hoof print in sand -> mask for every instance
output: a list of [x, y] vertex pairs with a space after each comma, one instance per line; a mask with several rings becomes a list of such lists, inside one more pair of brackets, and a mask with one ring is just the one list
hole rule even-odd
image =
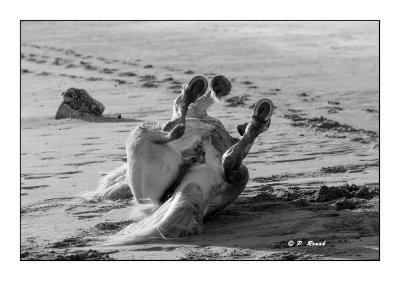
[[320, 117], [308, 118], [300, 116], [300, 114], [292, 113], [288, 114], [285, 114], [284, 117], [290, 120], [293, 127], [307, 127], [317, 132], [331, 132], [335, 134], [331, 135], [327, 135], [328, 137], [341, 138], [345, 138], [349, 136], [356, 135], [357, 137], [351, 138], [351, 141], [363, 143], [367, 143], [376, 142], [379, 137], [379, 133], [374, 131], [361, 129], [357, 129], [347, 124], [343, 124], [333, 120], [328, 119], [322, 116]]
[[27, 69], [21, 69], [21, 73], [24, 74], [31, 73], [33, 72]]
[[118, 74], [120, 75], [118, 76], [123, 77], [134, 77], [138, 75], [133, 72], [122, 72]]
[[342, 198], [335, 204], [337, 212], [338, 211], [346, 209], [354, 210], [360, 204], [360, 200], [363, 204], [366, 200], [365, 199], [353, 198], [349, 199], [345, 198]]
[[365, 199], [370, 200], [375, 197], [379, 195], [379, 191], [375, 189], [370, 189], [364, 186], [359, 186], [352, 184], [354, 185], [333, 186], [329, 187], [325, 185], [320, 187], [320, 188], [315, 195], [315, 202], [326, 202], [342, 198], [351, 199], [356, 198], [353, 200], [361, 199]]
[[237, 96], [229, 98], [226, 101], [228, 107], [236, 107], [245, 105], [246, 103], [249, 99], [249, 95], [245, 95], [241, 96]]
[[93, 260], [111, 260], [113, 259], [109, 257], [108, 253], [104, 253], [94, 250], [90, 250], [86, 251], [78, 251], [75, 253], [69, 254], [63, 255], [65, 254], [60, 254], [56, 256], [54, 260], [66, 260], [70, 261]]
[[144, 88], [156, 88], [159, 86], [156, 83], [156, 77], [153, 75], [143, 75], [145, 76], [140, 76], [140, 82], [142, 82], [141, 87]]

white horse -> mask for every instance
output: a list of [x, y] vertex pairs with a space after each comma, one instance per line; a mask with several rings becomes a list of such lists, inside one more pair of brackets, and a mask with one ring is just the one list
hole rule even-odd
[[248, 170], [242, 163], [252, 146], [257, 136], [268, 129], [273, 109], [273, 103], [267, 99], [260, 99], [254, 108], [250, 123], [237, 126], [242, 138], [238, 140], [230, 136], [220, 121], [207, 115], [207, 110], [213, 103], [230, 93], [231, 83], [224, 76], [216, 76], [211, 83], [211, 89], [207, 93], [208, 83], [204, 77], [196, 76], [182, 90], [182, 94], [174, 101], [172, 120], [163, 126], [156, 123], [145, 123], [135, 128], [130, 134], [126, 143], [127, 163], [113, 171], [103, 178], [94, 197], [100, 200], [113, 200], [135, 198], [134, 213], [138, 213], [150, 201], [151, 211], [109, 239], [106, 244], [113, 245], [128, 245], [155, 238], [175, 238], [201, 232], [203, 217], [216, 213], [232, 203], [244, 189], [248, 180]]

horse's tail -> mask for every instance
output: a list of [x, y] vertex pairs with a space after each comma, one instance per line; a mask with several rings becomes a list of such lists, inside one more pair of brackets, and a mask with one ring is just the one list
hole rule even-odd
[[123, 165], [115, 169], [102, 178], [99, 182], [97, 190], [83, 194], [86, 199], [94, 201], [113, 201], [123, 199], [131, 199], [133, 196], [127, 181], [126, 176], [127, 168], [127, 164], [123, 164]]
[[135, 244], [157, 238], [161, 238], [165, 239], [183, 237], [192, 234], [200, 232], [204, 213], [203, 198], [203, 194], [200, 188], [195, 184], [187, 184], [179, 188], [170, 199], [153, 211], [152, 213], [141, 220], [132, 224], [109, 239], [105, 244], [110, 246]]

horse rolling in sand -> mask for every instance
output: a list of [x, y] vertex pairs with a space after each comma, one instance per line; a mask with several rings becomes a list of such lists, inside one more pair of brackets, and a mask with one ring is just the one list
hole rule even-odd
[[274, 103], [267, 99], [261, 99], [256, 103], [249, 123], [237, 126], [241, 138], [238, 140], [229, 135], [221, 122], [215, 118], [208, 116], [207, 109], [231, 91], [231, 83], [223, 76], [216, 76], [211, 83], [211, 89], [207, 93], [208, 83], [204, 77], [196, 76], [182, 90], [182, 94], [174, 100], [172, 119], [163, 126], [152, 122], [147, 122], [136, 127], [130, 134], [126, 142], [127, 163], [108, 174], [101, 181], [98, 189], [91, 197], [103, 201], [134, 198], [133, 215], [143, 214], [140, 218], [112, 237], [107, 238], [106, 245], [124, 245], [135, 244], [155, 238], [173, 238], [182, 237], [200, 232], [203, 218], [219, 211], [231, 204], [241, 193], [247, 184], [249, 175], [246, 167], [242, 162], [250, 150], [257, 136], [269, 128]]

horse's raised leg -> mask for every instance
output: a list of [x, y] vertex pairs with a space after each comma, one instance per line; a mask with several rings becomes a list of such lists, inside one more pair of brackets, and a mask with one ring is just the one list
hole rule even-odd
[[174, 175], [179, 174], [181, 167], [195, 161], [194, 156], [184, 159], [181, 153], [167, 143], [178, 138], [184, 134], [185, 128], [185, 124], [178, 124], [169, 132], [163, 131], [158, 123], [145, 123], [136, 127], [130, 134], [126, 142], [127, 163], [112, 171], [101, 180], [98, 190], [85, 196], [91, 200], [99, 200], [104, 201], [134, 198], [138, 201], [148, 198], [157, 203], [167, 188], [164, 184], [172, 183]]
[[200, 76], [196, 76], [186, 85], [183, 87], [182, 94], [174, 100], [173, 106], [173, 110], [172, 119], [165, 124], [163, 130], [168, 132], [178, 124], [184, 124], [185, 120], [188, 110], [189, 105], [196, 101], [197, 98], [203, 95], [206, 91], [208, 86], [208, 82], [204, 77]]
[[206, 93], [198, 98], [189, 108], [188, 117], [194, 118], [203, 119], [207, 117], [207, 111], [216, 101], [229, 94], [231, 88], [231, 84], [228, 79], [221, 75], [220, 75], [213, 78], [211, 82], [211, 90]]
[[266, 99], [261, 99], [256, 105], [253, 112], [252, 120], [247, 126], [243, 134], [242, 138], [225, 152], [222, 158], [222, 165], [224, 169], [225, 178], [227, 183], [227, 186], [219, 191], [213, 199], [207, 212], [207, 216], [213, 214], [221, 210], [234, 202], [244, 189], [247, 183], [249, 176], [248, 170], [242, 162], [249, 152], [255, 140], [260, 134], [268, 129], [270, 124], [270, 118], [273, 111], [273, 103]]
[[160, 202], [170, 186], [174, 183], [175, 179], [180, 175], [182, 170], [193, 163], [196, 158], [195, 156], [184, 157], [184, 155], [173, 146], [167, 143], [182, 137], [185, 131], [185, 120], [187, 111], [190, 104], [195, 101], [199, 93], [207, 88], [207, 81], [202, 77], [199, 76], [192, 79], [184, 90], [181, 96], [176, 99], [174, 103], [174, 114], [172, 120], [162, 127], [154, 123], [150, 123], [144, 124], [136, 128], [129, 136], [126, 144], [127, 156], [127, 180], [136, 200], [149, 199], [156, 203]]
[[250, 123], [247, 126], [243, 135], [239, 141], [227, 150], [224, 154], [222, 158], [222, 165], [224, 169], [226, 178], [228, 182], [233, 184], [240, 179], [238, 172], [240, 171], [240, 167], [242, 166], [242, 162], [249, 152], [257, 136], [268, 129], [270, 124], [270, 118], [272, 114], [273, 110], [273, 104], [270, 100], [266, 99], [260, 99], [257, 103], [254, 109], [252, 119]]

